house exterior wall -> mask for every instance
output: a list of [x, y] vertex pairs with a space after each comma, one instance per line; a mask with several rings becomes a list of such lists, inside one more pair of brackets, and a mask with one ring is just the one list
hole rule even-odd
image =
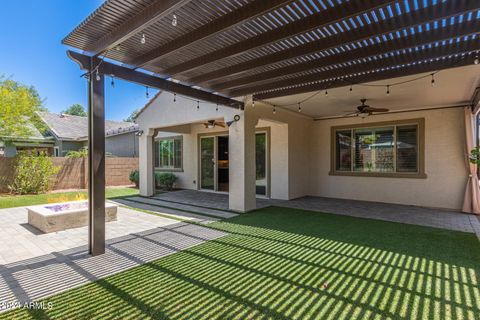
[[105, 140], [105, 150], [106, 152], [118, 157], [138, 157], [138, 137], [134, 131], [129, 133], [119, 134], [117, 135], [107, 136]]
[[[268, 128], [270, 135], [270, 197], [276, 199], [292, 199], [308, 195], [423, 206], [453, 209], [461, 209], [465, 186], [468, 177], [465, 165], [463, 108], [449, 108], [419, 111], [392, 113], [372, 116], [364, 119], [357, 117], [343, 118], [315, 121], [298, 113], [277, 108], [277, 112], [273, 114], [272, 107], [256, 103], [254, 114], [258, 120], [256, 128]], [[425, 170], [426, 178], [408, 178], [341, 176], [330, 175], [331, 147], [331, 127], [335, 126], [394, 121], [421, 118], [425, 120]], [[216, 111], [214, 105], [206, 106], [202, 104], [200, 110], [196, 110], [196, 102], [187, 102], [185, 106], [178, 98], [176, 103], [171, 102], [170, 96], [161, 96], [137, 118], [141, 130], [159, 129], [158, 137], [183, 135], [183, 169], [174, 173], [178, 176], [177, 188], [198, 189], [199, 168], [198, 151], [199, 136], [207, 133], [214, 134], [227, 130], [222, 128], [206, 129], [200, 122], [212, 119], [221, 119], [227, 121], [237, 114], [242, 116], [243, 111], [227, 108]], [[253, 108], [248, 103], [246, 108]]]
[[[347, 118], [315, 121], [310, 135], [316, 139], [311, 139], [310, 195], [317, 196], [382, 202], [454, 209], [460, 209], [462, 204], [466, 182], [468, 177], [465, 165], [463, 108], [451, 108], [425, 111], [407, 112], [372, 116], [364, 119], [358, 118]], [[425, 172], [428, 177], [424, 179], [346, 176], [339, 176], [329, 175], [330, 168], [331, 128], [333, 126], [411, 119], [425, 118]]]
[[59, 153], [61, 157], [63, 157], [67, 155], [69, 151], [77, 151], [81, 149], [84, 145], [85, 144], [81, 141], [68, 141], [56, 140], [54, 145], [59, 147]]

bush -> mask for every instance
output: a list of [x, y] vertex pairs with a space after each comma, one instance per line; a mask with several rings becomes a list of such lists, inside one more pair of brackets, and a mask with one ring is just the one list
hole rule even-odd
[[43, 152], [38, 155], [34, 155], [25, 153], [19, 153], [16, 157], [14, 167], [14, 176], [13, 183], [8, 186], [9, 190], [14, 193], [25, 194], [32, 194], [43, 193], [49, 190], [50, 184], [50, 179], [58, 172], [60, 168], [54, 166], [51, 158], [46, 155], [47, 154]]
[[173, 173], [156, 173], [155, 175], [155, 179], [158, 185], [163, 188], [167, 190], [172, 190], [173, 188], [173, 186], [177, 178]]
[[72, 150], [67, 153], [66, 156], [68, 158], [83, 158], [88, 156], [88, 149], [86, 148], [82, 148], [77, 151]]
[[129, 176], [129, 180], [134, 183], [137, 188], [138, 188], [139, 184], [139, 172], [138, 170], [135, 170], [131, 171], [131, 172]]

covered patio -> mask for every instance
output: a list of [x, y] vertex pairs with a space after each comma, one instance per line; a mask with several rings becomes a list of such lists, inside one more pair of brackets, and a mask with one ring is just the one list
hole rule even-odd
[[[192, 1], [130, 1], [111, 0], [106, 2], [65, 38], [63, 43], [75, 49], [68, 54], [86, 73], [89, 83], [90, 109], [90, 241], [92, 254], [102, 254], [104, 238], [104, 150], [103, 139], [104, 103], [104, 77], [118, 78], [162, 90], [157, 106], [154, 99], [140, 117], [140, 187], [142, 196], [154, 195], [154, 139], [161, 130], [219, 118], [228, 125], [229, 147], [229, 209], [245, 213], [256, 208], [254, 138], [260, 119], [287, 124], [284, 167], [278, 167], [284, 175], [280, 181], [274, 171], [271, 175], [271, 186], [286, 185], [280, 196], [272, 198], [289, 200], [310, 195], [460, 209], [466, 184], [472, 196], [462, 207], [469, 212], [477, 212], [478, 184], [473, 168], [465, 169], [465, 150], [473, 147], [473, 114], [477, 113], [479, 98], [478, 56], [479, 52], [479, 3], [472, 1], [372, 1], [339, 3], [316, 1], [260, 1], [199, 3]], [[383, 170], [387, 172], [370, 172], [378, 163], [360, 159], [361, 173], [355, 173], [357, 162], [349, 160], [353, 172], [339, 172], [347, 169], [335, 161], [335, 147], [328, 156], [329, 135], [347, 127], [352, 134], [366, 127], [366, 122], [375, 128], [382, 124], [392, 130], [401, 124], [414, 125], [415, 142], [403, 143], [415, 152], [408, 161], [415, 161], [403, 169], [397, 152]], [[361, 98], [371, 99], [381, 113], [353, 109]], [[362, 157], [371, 157], [368, 148], [377, 148], [362, 137]], [[444, 159], [439, 158], [434, 150], [447, 150]], [[344, 107], [359, 117], [344, 117]], [[428, 93], [422, 88], [426, 84], [437, 89]], [[183, 163], [196, 163], [196, 158], [184, 159]], [[447, 181], [449, 188], [442, 187], [442, 180]], [[430, 189], [419, 198], [415, 194]], [[360, 117], [365, 122], [357, 129]]]

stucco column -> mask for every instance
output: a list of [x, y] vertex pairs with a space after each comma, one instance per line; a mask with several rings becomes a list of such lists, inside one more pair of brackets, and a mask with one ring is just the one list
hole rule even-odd
[[154, 167], [153, 161], [154, 157], [153, 152], [154, 148], [153, 144], [154, 140], [154, 130], [146, 130], [139, 138], [139, 171], [140, 175], [139, 181], [140, 191], [140, 195], [145, 196], [150, 196], [154, 195], [155, 190], [154, 185]]
[[251, 108], [247, 106], [244, 112], [240, 113], [240, 120], [232, 123], [229, 128], [229, 209], [240, 212], [247, 212], [256, 209], [255, 174], [255, 125], [257, 121]]

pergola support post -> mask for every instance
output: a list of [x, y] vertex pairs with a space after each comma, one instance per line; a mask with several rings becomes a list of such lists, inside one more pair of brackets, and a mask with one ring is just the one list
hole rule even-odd
[[89, 206], [89, 253], [94, 256], [105, 253], [105, 141], [104, 76], [101, 74], [95, 74], [94, 69], [98, 63], [97, 59], [91, 59], [90, 70], [90, 74], [88, 82], [89, 87], [88, 128], [88, 184]]

